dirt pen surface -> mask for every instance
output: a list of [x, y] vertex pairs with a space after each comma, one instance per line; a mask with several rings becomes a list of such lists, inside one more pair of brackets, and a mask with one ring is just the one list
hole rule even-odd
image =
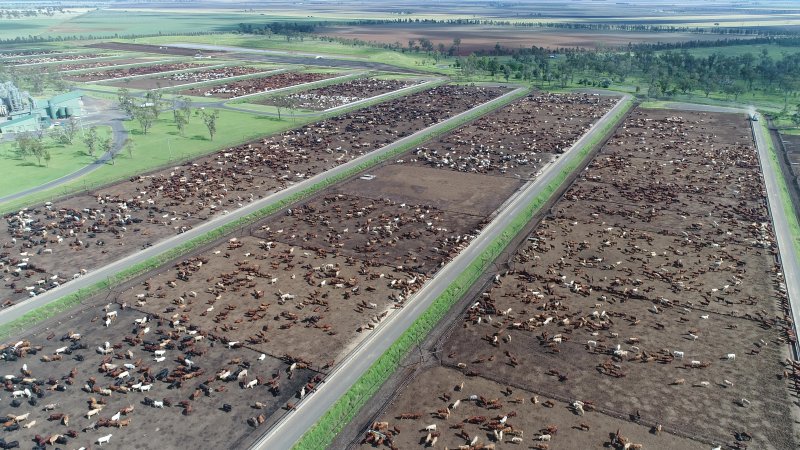
[[[415, 81], [389, 80], [381, 80], [369, 78], [360, 78], [342, 83], [291, 94], [285, 96], [289, 103], [291, 108], [311, 110], [326, 110], [394, 91], [417, 84]], [[275, 98], [267, 98], [255, 101], [255, 103], [267, 105], [277, 105]]]
[[500, 95], [504, 90], [496, 88], [441, 86], [319, 122], [232, 148], [167, 169], [141, 176], [88, 193], [5, 216], [7, 226], [0, 234], [3, 280], [0, 295], [3, 305], [47, 290], [81, 275], [81, 271], [109, 263], [146, 245], [187, 230], [210, 217], [238, 207], [381, 147]]
[[[683, 438], [657, 433], [646, 426], [595, 412], [577, 415], [571, 401], [564, 401], [503, 384], [483, 377], [465, 377], [460, 370], [438, 366], [424, 371], [408, 384], [371, 428], [378, 433], [366, 433], [361, 449], [393, 445], [399, 449], [419, 448], [426, 447], [425, 442], [436, 439], [435, 444], [427, 447], [457, 449], [465, 445], [469, 448], [490, 448], [553, 449], [589, 449], [616, 448], [611, 442], [617, 437], [633, 444], [642, 444], [644, 449], [691, 450], [709, 450], [709, 446]], [[430, 432], [425, 429], [436, 424], [436, 429]], [[381, 443], [381, 435], [390, 436]]]
[[226, 99], [259, 93], [312, 82], [321, 80], [333, 77], [336, 74], [324, 73], [315, 73], [287, 72], [260, 78], [255, 78], [231, 82], [219, 85], [198, 87], [181, 91], [180, 94], [185, 95], [211, 97]]
[[[95, 448], [99, 438], [111, 434], [111, 446], [115, 448], [244, 448], [281, 415], [286, 404], [293, 401], [306, 384], [318, 382], [317, 373], [297, 367], [290, 373], [292, 361], [273, 358], [237, 344], [228, 345], [177, 321], [156, 319], [144, 312], [114, 304], [106, 308], [97, 306], [64, 319], [54, 330], [20, 337], [20, 343], [2, 346], [0, 365], [8, 391], [2, 397], [2, 410], [9, 423], [2, 437], [8, 442], [19, 441], [24, 449], [44, 440], [68, 448]], [[226, 430], [222, 433], [187, 431], [203, 429]], [[230, 413], [223, 410], [226, 404], [231, 406]]]
[[65, 76], [64, 78], [71, 81], [86, 82], [130, 77], [165, 72], [193, 69], [198, 68], [203, 66], [192, 63], [163, 63], [144, 66], [140, 66], [125, 68], [120, 68], [89, 72]]
[[[463, 128], [436, 141], [432, 147], [422, 146], [402, 162], [410, 165], [445, 169], [467, 173], [474, 173], [528, 180], [533, 179], [541, 168], [565, 151], [617, 102], [619, 98], [584, 94], [559, 94], [537, 93], [505, 107], [502, 112], [484, 117]], [[504, 129], [504, 133], [490, 132], [499, 128]]]
[[[523, 443], [530, 446], [538, 432], [553, 435], [548, 448], [625, 448], [622, 439], [609, 440], [618, 427], [631, 443], [645, 444], [643, 448], [709, 448], [720, 445], [767, 449], [798, 448], [788, 385], [794, 374], [784, 363], [789, 338], [784, 296], [778, 288], [782, 280], [774, 258], [775, 246], [767, 213], [755, 148], [744, 116], [660, 110], [636, 110], [515, 255], [511, 265], [473, 304], [438, 351], [446, 367], [417, 381], [412, 394], [404, 394], [381, 420], [403, 425], [393, 418], [400, 412], [419, 412], [424, 416], [409, 429], [421, 429], [446, 402], [429, 400], [461, 380], [490, 387], [493, 391], [465, 389], [464, 395], [482, 395], [502, 403], [465, 401], [469, 414], [484, 416], [478, 438], [487, 442], [505, 414], [513, 430], [523, 430]], [[546, 398], [554, 399], [546, 417], [526, 426], [527, 414], [512, 417], [511, 410], [542, 407]], [[462, 411], [438, 426], [445, 444], [458, 443], [453, 426], [463, 423]], [[422, 444], [427, 436], [414, 430], [411, 448]], [[559, 428], [557, 435], [542, 430], [549, 423]], [[539, 396], [540, 404], [531, 405], [530, 392]], [[514, 394], [497, 394], [509, 385]], [[518, 406], [510, 402], [517, 397], [524, 398]], [[448, 381], [440, 386], [439, 375]]]
[[[401, 176], [412, 167], [394, 163], [375, 171], [373, 180], [359, 179], [334, 187], [281, 214], [265, 220], [171, 266], [149, 275], [141, 284], [90, 300], [86, 312], [74, 313], [41, 334], [14, 338], [1, 365], [21, 379], [9, 379], [11, 391], [21, 390], [20, 405], [8, 407], [22, 426], [36, 419], [34, 427], [17, 429], [6, 435], [27, 443], [38, 434], [61, 445], [89, 445], [105, 435], [129, 448], [246, 447], [256, 438], [255, 427], [262, 431], [302, 396], [313, 395], [313, 388], [347, 351], [413, 295], [428, 278], [428, 273], [463, 249], [487, 219], [522, 181], [430, 168], [413, 168], [426, 174], [419, 179]], [[296, 137], [311, 134], [310, 142], [337, 145], [320, 133], [327, 128], [345, 130], [364, 144], [367, 123], [382, 127], [389, 110], [406, 119], [397, 123], [423, 125], [500, 94], [496, 89], [444, 86], [354, 113], [349, 119], [331, 119], [300, 131], [287, 132], [264, 147], [279, 153], [281, 139], [306, 148]], [[169, 217], [185, 217], [175, 209], [188, 204], [188, 197], [155, 198], [153, 208], [165, 208], [153, 215], [170, 224]], [[67, 227], [92, 227], [101, 220], [53, 206], [51, 221], [59, 217]], [[154, 213], [144, 198], [126, 201], [128, 214]], [[139, 193], [159, 190], [142, 177], [130, 184]], [[183, 183], [209, 168], [186, 164]], [[485, 187], [479, 194], [467, 195], [460, 191], [471, 183]], [[101, 205], [119, 208], [120, 199], [100, 196]], [[23, 389], [44, 393], [30, 405]], [[227, 430], [210, 436], [194, 431], [204, 427]], [[377, 194], [370, 183], [383, 178], [389, 181]], [[499, 125], [490, 131], [499, 136], [512, 131]], [[21, 221], [40, 233], [39, 222]], [[427, 106], [428, 115], [419, 115], [420, 101]], [[215, 162], [232, 156], [215, 155], [207, 161]], [[185, 184], [170, 184], [177, 194]], [[106, 216], [125, 220], [109, 209]], [[40, 384], [20, 377], [49, 380]], [[495, 113], [500, 125], [505, 110]], [[429, 205], [435, 201], [452, 212]], [[389, 174], [396, 169], [401, 175], [392, 179]], [[19, 215], [11, 215], [11, 223], [18, 223]], [[204, 182], [215, 195], [219, 190]]]
[[267, 70], [263, 68], [244, 66], [234, 66], [230, 67], [223, 67], [212, 69], [175, 73], [157, 77], [147, 78], [139, 78], [131, 80], [126, 80], [107, 83], [109, 86], [133, 88], [134, 89], [147, 89], [166, 88], [188, 84], [217, 80], [225, 78], [255, 74]]
[[117, 59], [101, 61], [81, 63], [58, 64], [56, 67], [50, 66], [47, 68], [61, 71], [70, 71], [87, 69], [132, 64], [148, 62], [146, 60], [139, 58], [117, 58]]

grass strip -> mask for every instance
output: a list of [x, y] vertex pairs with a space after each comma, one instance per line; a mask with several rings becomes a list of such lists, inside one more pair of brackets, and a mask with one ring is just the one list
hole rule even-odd
[[575, 169], [579, 167], [592, 150], [612, 131], [633, 105], [633, 100], [628, 100], [625, 105], [614, 114], [613, 119], [589, 140], [549, 184], [513, 220], [489, 245], [456, 279], [406, 331], [387, 350], [323, 416], [294, 446], [294, 450], [306, 450], [326, 448], [338, 434], [397, 368], [409, 350], [424, 340], [427, 335], [478, 279], [485, 270], [505, 249], [519, 232], [521, 232], [537, 211], [548, 202]]
[[771, 168], [775, 174], [778, 183], [781, 202], [783, 208], [786, 216], [788, 225], [791, 231], [793, 248], [796, 257], [800, 257], [800, 227], [792, 200], [789, 192], [789, 188], [783, 175], [778, 158], [778, 154], [765, 120], [762, 120], [758, 122], [764, 133], [766, 140]]
[[25, 314], [16, 320], [0, 325], [0, 341], [6, 340], [11, 336], [35, 325], [75, 306], [91, 296], [152, 270], [201, 246], [212, 242], [241, 227], [251, 224], [292, 204], [307, 198], [332, 185], [347, 179], [382, 162], [397, 156], [424, 142], [447, 133], [474, 119], [514, 101], [528, 93], [527, 89], [508, 97], [496, 99], [486, 103], [480, 108], [439, 129], [426, 133], [407, 141], [393, 149], [365, 161], [344, 172], [329, 177], [284, 199], [268, 205], [246, 216], [226, 224], [138, 264], [133, 265], [101, 282], [75, 292]]

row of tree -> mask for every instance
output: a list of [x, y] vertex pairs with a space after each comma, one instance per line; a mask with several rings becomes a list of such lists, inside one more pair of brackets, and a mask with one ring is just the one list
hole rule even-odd
[[173, 120], [181, 136], [185, 136], [186, 129], [190, 122], [192, 115], [200, 116], [209, 133], [211, 141], [217, 132], [217, 121], [219, 114], [218, 110], [209, 111], [202, 109], [192, 109], [192, 99], [184, 96], [175, 97], [171, 103], [163, 98], [163, 93], [159, 90], [150, 90], [141, 98], [134, 97], [127, 88], [121, 88], [118, 92], [117, 102], [121, 110], [128, 116], [129, 120], [137, 121], [143, 134], [147, 134], [163, 112], [171, 109], [173, 113]]
[[41, 15], [50, 17], [54, 16], [56, 12], [64, 13], [66, 11], [62, 8], [44, 7], [46, 8], [30, 9], [0, 9], [0, 19], [19, 19], [24, 18], [37, 17]]
[[796, 96], [800, 88], [800, 53], [785, 53], [778, 57], [772, 57], [766, 49], [759, 54], [726, 55], [722, 53], [713, 53], [707, 56], [695, 56], [686, 51], [655, 52], [651, 51], [629, 52], [587, 52], [577, 51], [555, 54], [549, 50], [534, 48], [523, 52], [516, 52], [510, 60], [472, 54], [468, 57], [456, 59], [455, 65], [465, 77], [484, 74], [492, 76], [502, 75], [507, 81], [511, 78], [548, 84], [556, 83], [564, 87], [574, 83], [593, 86], [607, 87], [613, 83], [623, 83], [632, 78], [643, 81], [648, 87], [647, 94], [653, 97], [671, 96], [699, 91], [708, 96], [712, 93], [720, 93], [737, 100], [741, 94], [759, 91], [783, 96], [784, 106], [788, 107], [790, 97]]
[[[81, 140], [86, 147], [86, 153], [93, 158], [98, 153], [102, 155], [112, 150], [113, 146], [112, 136], [101, 137], [96, 125], [86, 130], [80, 130], [79, 124], [75, 118], [70, 118], [62, 123], [61, 127], [56, 127], [50, 130], [41, 129], [37, 131], [20, 133], [15, 137], [16, 151], [18, 156], [23, 159], [32, 157], [37, 160], [37, 164], [41, 166], [43, 160], [48, 166], [52, 156], [50, 150], [52, 145], [70, 145], [75, 142], [79, 131], [81, 131]], [[123, 145], [131, 158], [133, 155], [133, 142], [129, 140]], [[114, 160], [113, 154], [111, 160], [113, 165]]]

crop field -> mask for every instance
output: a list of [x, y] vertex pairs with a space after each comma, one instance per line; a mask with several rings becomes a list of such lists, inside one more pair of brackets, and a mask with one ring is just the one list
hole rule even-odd
[[[272, 136], [185, 163], [173, 168], [135, 177], [130, 180], [57, 202], [6, 215], [7, 228], [0, 233], [0, 241], [5, 245], [2, 258], [6, 280], [1, 290], [3, 303], [8, 303], [48, 289], [72, 279], [79, 269], [91, 269], [131, 253], [150, 243], [180, 233], [213, 216], [235, 208], [381, 147], [500, 95], [504, 89], [475, 87], [441, 86]], [[14, 267], [27, 269], [14, 273]], [[425, 115], [417, 112], [427, 107]]]
[[[346, 82], [286, 95], [285, 98], [292, 109], [311, 110], [317, 111], [330, 109], [397, 90], [414, 85], [415, 81], [391, 80], [382, 80], [370, 78], [360, 78]], [[267, 105], [277, 105], [276, 99], [268, 97], [262, 100], [257, 100], [253, 103]]]
[[[609, 442], [618, 428], [629, 442], [664, 448], [695, 448], [742, 443], [765, 449], [794, 448], [797, 441], [787, 400], [787, 321], [783, 307], [784, 297], [777, 289], [780, 279], [755, 149], [743, 115], [637, 109], [519, 249], [509, 267], [474, 303], [439, 349], [445, 369], [437, 369], [451, 383], [478, 383], [486, 388], [449, 394], [471, 408], [462, 414], [485, 416], [477, 424], [481, 441], [491, 440], [498, 420], [507, 414], [513, 430], [524, 432], [523, 443], [532, 442], [537, 433], [553, 435], [548, 448], [594, 448], [604, 444], [623, 449], [624, 441]], [[446, 402], [440, 401], [424, 409], [403, 393], [383, 419], [414, 431], [437, 421], [442, 445], [464, 444], [457, 430], [461, 422], [473, 437], [477, 427], [465, 424], [461, 412], [445, 421], [430, 419]], [[546, 421], [559, 429], [557, 434], [541, 430], [546, 426], [537, 420], [527, 429], [509, 411], [550, 406]], [[424, 417], [404, 427], [393, 415], [417, 410]], [[414, 390], [414, 399], [432, 398], [443, 390], [430, 388]], [[512, 386], [514, 394], [497, 395], [497, 387]], [[606, 421], [602, 435], [594, 434], [598, 420]], [[496, 401], [468, 401], [472, 393]], [[541, 396], [538, 404], [531, 404], [531, 393]], [[416, 443], [424, 442], [426, 435], [418, 433]]]
[[186, 95], [227, 99], [269, 91], [322, 80], [333, 77], [336, 74], [325, 73], [287, 72], [260, 78], [254, 78], [217, 85], [197, 87], [181, 91], [181, 94]]
[[117, 87], [124, 87], [132, 89], [144, 89], [167, 88], [193, 83], [205, 82], [227, 78], [255, 74], [267, 70], [261, 67], [241, 66], [232, 66], [228, 67], [221, 67], [210, 69], [176, 73], [154, 77], [148, 77], [104, 83], [105, 85]]
[[77, 74], [71, 74], [64, 77], [66, 79], [72, 81], [84, 82], [115, 79], [152, 74], [164, 72], [179, 71], [201, 68], [203, 66], [195, 63], [179, 62], [173, 63], [161, 63], [149, 65], [124, 68], [111, 69], [88, 72], [84, 72]]
[[453, 38], [461, 39], [457, 54], [464, 56], [477, 51], [491, 51], [497, 43], [506, 48], [528, 48], [532, 46], [550, 48], [585, 48], [589, 49], [626, 46], [630, 43], [682, 42], [700, 40], [717, 40], [718, 36], [696, 33], [661, 33], [551, 29], [535, 27], [516, 27], [485, 25], [471, 26], [421, 23], [416, 24], [334, 25], [318, 30], [320, 35], [388, 44], [399, 42], [405, 45], [409, 40], [430, 39], [434, 45], [443, 44], [448, 48], [453, 44]]

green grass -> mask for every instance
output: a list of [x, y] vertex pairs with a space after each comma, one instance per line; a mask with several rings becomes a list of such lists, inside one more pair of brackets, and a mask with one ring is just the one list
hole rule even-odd
[[125, 123], [135, 147], [131, 157], [125, 151], [120, 154], [113, 165], [109, 164], [75, 181], [0, 206], [0, 212], [12, 211], [24, 206], [50, 200], [71, 193], [93, 188], [174, 163], [206, 154], [262, 136], [276, 133], [300, 124], [274, 118], [260, 117], [245, 113], [224, 110], [220, 110], [220, 116], [217, 122], [218, 133], [212, 142], [200, 116], [193, 116], [184, 137], [180, 136], [174, 124], [171, 112], [163, 113], [158, 121], [146, 135], [142, 134], [137, 122], [130, 121]]
[[324, 415], [311, 429], [307, 431], [293, 448], [299, 450], [325, 448], [398, 367], [405, 355], [427, 335], [452, 307], [469, 289], [486, 269], [510, 243], [513, 239], [525, 226], [533, 215], [545, 204], [598, 143], [611, 131], [632, 106], [632, 102], [628, 101], [626, 106], [615, 114], [615, 120], [604, 128], [595, 138], [588, 142], [550, 184], [517, 215], [509, 225], [488, 246], [456, 279], [409, 328], [389, 348]]
[[[770, 134], [765, 119], [758, 122], [762, 128], [765, 135], [768, 148], [771, 170], [775, 173], [779, 186], [781, 204], [783, 208], [787, 218], [788, 225], [791, 231], [795, 256], [800, 258], [800, 224], [798, 221], [795, 206], [792, 201], [786, 181], [782, 174], [777, 152]], [[767, 171], [767, 168], [762, 169]]]
[[239, 23], [264, 23], [264, 17], [251, 13], [212, 11], [197, 11], [183, 12], [162, 10], [158, 11], [139, 10], [134, 12], [123, 10], [95, 9], [78, 15], [61, 17], [52, 20], [37, 18], [20, 21], [16, 28], [7, 29], [4, 21], [2, 36], [13, 38], [17, 35], [28, 36], [29, 34], [43, 37], [72, 36], [108, 36], [132, 34], [141, 34], [211, 32], [235, 31]]
[[[79, 130], [72, 144], [55, 144], [51, 138], [45, 138], [44, 142], [51, 155], [51, 159], [47, 166], [43, 160], [42, 165], [38, 165], [37, 160], [32, 157], [21, 159], [16, 153], [16, 142], [6, 142], [0, 143], [0, 164], [3, 168], [3, 175], [0, 179], [0, 197], [16, 193], [48, 182], [69, 174], [93, 162], [95, 158], [88, 155], [88, 151], [81, 138], [81, 133]], [[110, 134], [110, 127], [98, 127], [99, 134], [103, 139]]]

